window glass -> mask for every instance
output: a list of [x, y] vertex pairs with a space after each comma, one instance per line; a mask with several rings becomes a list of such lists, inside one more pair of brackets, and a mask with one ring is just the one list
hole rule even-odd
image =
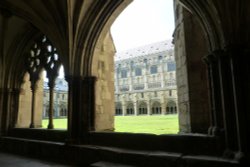
[[175, 71], [176, 69], [176, 63], [174, 62], [168, 62], [167, 65], [167, 71]]
[[135, 76], [141, 76], [142, 74], [142, 69], [140, 68], [136, 68], [135, 71]]
[[158, 66], [155, 65], [151, 66], [150, 71], [151, 74], [156, 74], [157, 72], [157, 67]]
[[127, 70], [122, 70], [121, 73], [121, 78], [127, 78]]

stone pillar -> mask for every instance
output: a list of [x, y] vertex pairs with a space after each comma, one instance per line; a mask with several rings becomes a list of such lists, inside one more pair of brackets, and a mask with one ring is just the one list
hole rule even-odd
[[18, 113], [19, 101], [20, 89], [16, 88], [17, 89], [13, 89], [12, 94], [12, 104], [11, 119], [10, 128], [14, 128], [16, 125], [18, 117]]
[[2, 101], [1, 116], [0, 128], [1, 126], [0, 132], [1, 132], [0, 134], [7, 134], [8, 132], [8, 130], [10, 122], [10, 112], [9, 114], [10, 108], [11, 93], [11, 89], [7, 88], [3, 88], [5, 89], [2, 89], [2, 97], [4, 97]]
[[218, 54], [222, 54], [222, 51], [216, 51], [204, 58], [205, 62], [207, 63], [209, 83], [210, 97], [211, 122], [211, 126], [209, 129], [209, 134], [218, 136], [222, 135], [224, 126], [223, 123], [223, 116], [221, 103], [220, 88], [220, 81], [218, 67], [218, 61], [217, 57]]
[[150, 115], [151, 115], [151, 109], [150, 100], [148, 100], [147, 103], [147, 114]]
[[69, 76], [67, 76], [66, 79], [68, 82], [69, 87], [68, 106], [68, 128], [69, 142], [79, 142], [87, 136], [89, 131], [91, 131], [95, 130], [95, 87], [96, 77], [90, 76], [85, 77], [83, 78], [79, 76], [75, 77]]
[[3, 115], [2, 117], [3, 113], [3, 101], [4, 97], [3, 99], [4, 95], [3, 97], [4, 93], [4, 89], [2, 88], [0, 88], [0, 119], [1, 117], [0, 122], [1, 120], [0, 127], [0, 136], [1, 138], [2, 130], [2, 123]]
[[217, 54], [218, 63], [219, 67], [218, 66], [220, 80], [220, 84], [221, 100], [223, 115], [225, 134], [225, 144], [227, 149], [225, 152], [225, 156], [227, 156], [231, 157], [232, 151], [236, 151], [237, 149], [237, 128], [235, 124], [235, 117], [236, 117], [234, 109], [235, 108], [234, 99], [234, 95], [232, 81], [232, 75], [230, 67], [230, 56], [227, 54], [223, 52], [219, 53], [221, 54]]
[[31, 107], [31, 119], [30, 128], [35, 128], [35, 122], [34, 124], [35, 120], [35, 111], [36, 105], [35, 107], [36, 101], [36, 95], [37, 87], [36, 82], [32, 82], [31, 85], [32, 94]]
[[134, 115], [137, 116], [138, 114], [137, 105], [137, 101], [135, 101], [134, 104]]
[[122, 115], [125, 116], [126, 114], [126, 107], [125, 103], [122, 103]]
[[81, 115], [80, 126], [83, 128], [80, 128], [80, 133], [82, 134], [86, 133], [90, 131], [94, 131], [95, 129], [95, 89], [96, 77], [92, 76], [88, 76], [83, 78], [82, 89], [82, 105], [83, 109]]
[[[233, 138], [234, 140], [238, 140], [237, 146], [232, 145], [233, 147], [237, 147], [237, 153], [235, 154], [235, 158], [239, 160], [241, 160], [245, 158], [248, 150], [250, 149], [250, 144], [248, 143], [250, 139], [249, 135], [246, 135], [250, 132], [247, 128], [248, 122], [250, 119], [249, 113], [248, 113], [250, 109], [249, 105], [250, 97], [249, 93], [250, 89], [249, 82], [250, 82], [250, 78], [249, 73], [250, 73], [249, 62], [245, 60], [247, 60], [250, 54], [249, 49], [246, 48], [242, 46], [237, 45], [233, 45], [226, 48], [226, 52], [230, 59], [230, 66], [232, 74], [232, 84], [233, 92], [234, 112], [236, 113], [232, 113], [232, 118], [229, 120], [232, 120], [231, 124], [235, 124], [236, 130], [236, 134], [235, 134], [237, 138]], [[231, 136], [230, 139], [231, 139], [232, 139], [232, 134], [227, 134]], [[231, 141], [231, 140], [229, 140], [229, 145]]]
[[82, 99], [81, 95], [82, 89], [81, 90], [82, 77], [80, 76], [66, 76], [65, 78], [68, 83], [68, 142], [71, 143], [75, 143], [79, 141], [79, 132], [80, 126], [79, 121], [80, 117], [80, 113], [82, 109], [81, 105], [82, 103]]
[[50, 95], [49, 102], [49, 118], [48, 129], [53, 129], [54, 127], [53, 123], [54, 109], [54, 90], [55, 82], [55, 78], [54, 78], [50, 80], [49, 81], [49, 85], [48, 83], [49, 87], [49, 97]]
[[163, 102], [165, 101], [161, 102], [161, 114], [164, 115], [166, 114], [166, 104]]

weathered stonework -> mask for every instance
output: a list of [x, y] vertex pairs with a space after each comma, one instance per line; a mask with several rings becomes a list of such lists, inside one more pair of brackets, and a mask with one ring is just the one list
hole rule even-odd
[[202, 30], [198, 22], [196, 17], [178, 3], [175, 5], [176, 17], [175, 15], [176, 23], [176, 27], [174, 35], [175, 50], [175, 54], [177, 65], [177, 81], [179, 102], [179, 106], [180, 114], [179, 113], [180, 132], [186, 133], [190, 132], [207, 133], [207, 129], [209, 128], [210, 116], [209, 100], [208, 91], [208, 81], [207, 74], [206, 65], [203, 61], [203, 58], [207, 52], [207, 45], [204, 38], [201, 34], [202, 34]]
[[109, 31], [104, 39], [103, 44], [100, 48], [95, 48], [92, 70], [92, 74], [97, 77], [96, 86], [96, 93], [95, 98], [96, 96], [95, 107], [95, 130], [98, 131], [109, 131], [114, 129], [114, 109], [115, 111], [114, 102], [114, 59], [115, 49], [112, 38], [110, 33]]
[[173, 46], [170, 40], [168, 40], [140, 47], [125, 51], [116, 53], [115, 70], [115, 93], [116, 111], [116, 115], [135, 115], [176, 114], [178, 109], [177, 108], [177, 93], [176, 86], [174, 53], [173, 52]]
[[[16, 127], [29, 127], [31, 122], [31, 107], [32, 95], [30, 86], [29, 75], [27, 72], [24, 77], [22, 86], [20, 91], [19, 104], [17, 120]], [[35, 106], [35, 127], [40, 128], [38, 127], [42, 127], [42, 120], [43, 100], [43, 79], [40, 79], [37, 83], [36, 97]]]

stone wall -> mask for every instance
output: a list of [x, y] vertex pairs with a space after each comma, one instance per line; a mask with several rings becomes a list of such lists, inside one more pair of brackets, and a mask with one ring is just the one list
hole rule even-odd
[[207, 73], [205, 64], [202, 59], [207, 53], [207, 47], [203, 33], [198, 21], [197, 22], [197, 18], [184, 8], [176, 4], [175, 9], [176, 29], [174, 35], [175, 50], [175, 54], [177, 66], [177, 84], [178, 88], [179, 108], [179, 113], [180, 132], [207, 133], [209, 126], [210, 117], [209, 112], [209, 101], [208, 90]]
[[95, 107], [95, 130], [98, 131], [109, 130], [113, 130], [114, 128], [114, 110], [115, 112], [114, 101], [114, 59], [115, 49], [112, 38], [110, 33], [109, 31], [104, 39], [103, 44], [100, 48], [96, 47], [93, 59], [92, 71], [92, 75], [97, 77], [96, 86], [96, 91], [95, 98], [96, 96]]
[[175, 53], [176, 65], [176, 77], [178, 93], [178, 97], [179, 117], [179, 132], [182, 133], [187, 133], [191, 131], [190, 118], [190, 109], [189, 102], [190, 104], [189, 97], [188, 93], [189, 91], [188, 82], [187, 67], [186, 54], [185, 50], [184, 29], [184, 23], [182, 22], [183, 18], [182, 12], [183, 8], [180, 6], [175, 5], [175, 20], [176, 28], [174, 34]]
[[[19, 101], [18, 115], [17, 120], [16, 127], [29, 127], [31, 122], [31, 110], [32, 94], [30, 86], [29, 75], [27, 72], [24, 77], [20, 92]], [[42, 125], [42, 120], [43, 100], [43, 79], [40, 79], [37, 83], [38, 88], [37, 89], [36, 95], [35, 110], [35, 127], [41, 127]]]

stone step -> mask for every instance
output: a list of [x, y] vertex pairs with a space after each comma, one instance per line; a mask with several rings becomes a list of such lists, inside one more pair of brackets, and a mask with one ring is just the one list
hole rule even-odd
[[64, 143], [58, 142], [44, 141], [10, 137], [4, 137], [1, 139], [2, 144], [2, 148], [7, 151], [28, 156], [35, 156], [41, 158], [49, 158], [53, 160], [62, 161], [66, 163], [72, 163], [72, 165], [78, 165], [82, 166], [97, 165], [101, 166], [113, 165], [113, 166], [117, 165], [124, 166], [153, 167], [201, 167], [238, 167], [239, 165], [237, 161], [226, 159], [221, 158], [223, 157], [202, 155], [201, 151], [199, 155], [185, 154], [181, 153], [169, 152], [158, 150], [142, 150], [128, 149], [116, 147], [95, 145], [65, 145]]
[[128, 165], [122, 164], [109, 162], [101, 161], [99, 162], [97, 162], [90, 165], [90, 167], [137, 167], [135, 166]]
[[143, 150], [153, 150], [151, 151], [157, 150], [167, 152], [172, 152], [176, 153], [180, 152], [184, 154], [200, 154], [200, 152], [203, 152], [203, 155], [214, 156], [221, 156], [223, 153], [223, 149], [221, 148], [222, 144], [221, 144], [219, 139], [215, 137], [206, 135], [199, 134], [173, 135], [165, 135], [143, 134], [136, 134], [120, 132], [121, 133], [98, 132], [94, 132], [89, 134], [88, 144], [95, 145], [112, 147], [116, 147], [128, 149]]

